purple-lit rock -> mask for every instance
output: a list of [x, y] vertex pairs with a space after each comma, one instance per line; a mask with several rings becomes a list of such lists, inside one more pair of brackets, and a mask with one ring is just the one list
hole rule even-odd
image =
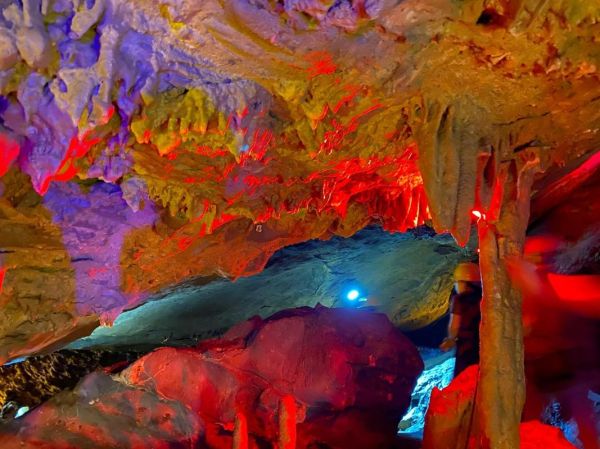
[[16, 64], [19, 59], [19, 56], [14, 37], [11, 31], [1, 25], [0, 26], [0, 70], [6, 70], [10, 68]]
[[124, 175], [128, 173], [132, 165], [132, 161], [130, 157], [121, 146], [110, 145], [104, 149], [99, 157], [95, 161], [88, 171], [88, 178], [96, 178], [108, 182], [113, 183], [121, 179]]
[[88, 68], [95, 64], [98, 60], [100, 47], [99, 44], [99, 36], [97, 35], [89, 42], [83, 42], [75, 40], [67, 39], [59, 44], [58, 48], [61, 56], [61, 67], [66, 68]]
[[144, 208], [134, 212], [124, 200], [120, 187], [116, 185], [105, 183], [94, 184], [87, 193], [76, 183], [53, 183], [44, 198], [45, 205], [52, 211], [54, 221], [62, 229], [64, 245], [69, 253], [76, 277], [76, 307], [80, 315], [98, 314], [106, 322], [110, 322], [134, 300], [140, 300], [138, 296], [123, 294], [120, 262], [121, 250], [125, 237], [129, 231], [152, 224], [156, 218], [154, 207], [148, 199], [144, 202]]
[[139, 178], [130, 178], [123, 181], [121, 185], [122, 193], [123, 198], [135, 213], [144, 207], [146, 200], [148, 202], [147, 187], [143, 180]]
[[47, 88], [48, 79], [34, 72], [21, 83], [17, 97], [20, 103], [12, 103], [4, 115], [5, 125], [25, 138], [20, 157], [19, 164], [22, 170], [30, 176], [34, 187], [40, 193], [46, 190], [51, 176], [55, 174], [60, 167], [76, 131], [68, 115], [58, 108], [52, 95]]

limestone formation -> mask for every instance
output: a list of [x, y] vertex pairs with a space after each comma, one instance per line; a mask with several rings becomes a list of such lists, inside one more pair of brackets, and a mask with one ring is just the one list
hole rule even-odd
[[[110, 325], [119, 313], [174, 285], [198, 277], [222, 276], [233, 279], [259, 273], [276, 249], [307, 240], [350, 235], [374, 222], [395, 233], [428, 222], [439, 232], [450, 231], [460, 244], [466, 244], [477, 216], [481, 233], [484, 287], [489, 302], [484, 323], [481, 378], [484, 393], [498, 398], [500, 381], [516, 399], [509, 422], [502, 403], [483, 420], [482, 447], [514, 449], [520, 438], [515, 425], [522, 396], [518, 386], [522, 377], [519, 296], [509, 282], [503, 256], [519, 255], [528, 222], [529, 202], [533, 197], [533, 218], [570, 192], [560, 178], [586, 178], [597, 172], [600, 139], [599, 0], [355, 0], [329, 1], [305, 0], [105, 1], [26, 0], [0, 4], [0, 360], [49, 350], [88, 332], [99, 324]], [[498, 368], [496, 355], [508, 353], [505, 367]]]

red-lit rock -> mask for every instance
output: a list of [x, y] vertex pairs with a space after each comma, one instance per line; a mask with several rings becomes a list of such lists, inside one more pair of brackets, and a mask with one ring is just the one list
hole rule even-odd
[[426, 416], [423, 449], [462, 449], [466, 447], [472, 425], [474, 403], [478, 373], [478, 366], [474, 365], [463, 371], [452, 381], [450, 385], [442, 390], [434, 388], [431, 395], [430, 404]]
[[[430, 405], [427, 413], [423, 445], [423, 449], [461, 449], [479, 447], [475, 445], [476, 439], [472, 433], [475, 428], [475, 417], [472, 412], [476, 390], [478, 371], [478, 366], [472, 366], [460, 374], [449, 386], [442, 390], [435, 388], [432, 392]], [[520, 449], [571, 449], [575, 447], [566, 440], [559, 428], [543, 424], [538, 421], [530, 421], [520, 424]]]
[[521, 424], [520, 429], [521, 444], [520, 449], [573, 449], [576, 447], [568, 442], [563, 435], [560, 429], [558, 428], [543, 424], [538, 421], [530, 421]]
[[317, 441], [331, 448], [357, 449], [388, 447], [395, 441], [398, 421], [409, 405], [411, 392], [423, 365], [416, 348], [396, 330], [384, 315], [351, 309], [330, 309], [318, 307], [287, 310], [265, 320], [257, 318], [236, 326], [222, 339], [209, 341], [194, 349], [163, 348], [143, 357], [114, 379], [96, 373], [88, 377], [72, 392], [61, 394], [23, 418], [21, 427], [2, 429], [0, 445], [10, 447], [20, 440], [23, 448], [34, 447], [56, 448], [169, 447], [218, 449], [271, 447], [307, 449]]
[[166, 449], [176, 447], [195, 447], [204, 433], [204, 427], [200, 418], [192, 413], [183, 405], [174, 401], [170, 401], [147, 389], [134, 388], [100, 373], [93, 373], [80, 383], [74, 392], [68, 392], [57, 397], [31, 412], [21, 423], [13, 421], [11, 426], [2, 428], [0, 436], [0, 447], [10, 448], [75, 449], [93, 448], [138, 449], [147, 448]]

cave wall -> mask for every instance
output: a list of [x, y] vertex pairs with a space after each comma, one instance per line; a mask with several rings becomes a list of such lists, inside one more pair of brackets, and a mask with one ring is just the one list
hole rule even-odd
[[431, 219], [438, 231], [450, 230], [461, 244], [467, 242], [474, 209], [487, 209], [500, 165], [512, 160], [521, 166], [537, 156], [545, 173], [598, 149], [600, 120], [597, 41], [600, 6], [596, 1], [508, 2], [497, 0], [451, 0], [347, 2], [243, 1], [163, 2], [104, 0], [81, 2], [30, 0], [22, 3], [0, 2], [0, 177], [2, 321], [0, 325], [1, 358], [5, 359], [51, 347], [101, 323], [110, 324], [122, 310], [136, 305], [165, 288], [197, 276], [240, 277], [260, 272], [276, 249], [310, 239], [350, 235], [373, 221], [392, 231], [402, 231]]

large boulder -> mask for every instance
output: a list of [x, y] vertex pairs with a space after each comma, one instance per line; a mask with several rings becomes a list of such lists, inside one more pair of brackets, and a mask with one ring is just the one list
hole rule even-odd
[[95, 373], [84, 379], [74, 391], [62, 393], [24, 417], [21, 421], [1, 429], [0, 442], [1, 447], [14, 447], [19, 441], [22, 448], [36, 447], [57, 448], [109, 448], [166, 447], [226, 449], [232, 448], [313, 447], [361, 449], [391, 447], [396, 437], [397, 424], [409, 405], [411, 392], [423, 365], [417, 350], [391, 323], [385, 315], [352, 309], [333, 309], [317, 306], [283, 311], [267, 319], [254, 318], [231, 329], [223, 338], [204, 342], [196, 348], [181, 349], [163, 348], [147, 355], [113, 378]]

